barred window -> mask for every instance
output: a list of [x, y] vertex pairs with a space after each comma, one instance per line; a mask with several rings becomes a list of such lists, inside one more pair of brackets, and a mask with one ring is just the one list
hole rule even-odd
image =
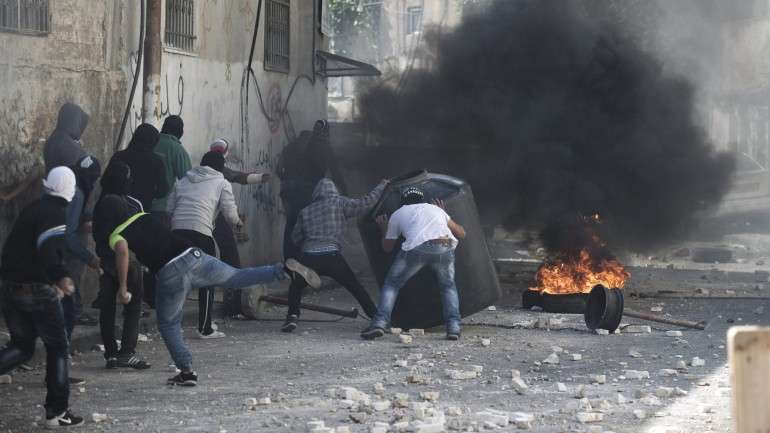
[[194, 51], [194, 43], [196, 39], [195, 24], [195, 9], [194, 0], [166, 0], [165, 19], [165, 42], [166, 46], [190, 52]]
[[11, 31], [29, 34], [48, 34], [50, 30], [49, 0], [0, 0], [0, 30], [5, 31]]
[[421, 6], [415, 6], [413, 7], [408, 7], [406, 15], [406, 34], [411, 34], [419, 32], [421, 28], [423, 9]]
[[265, 49], [264, 64], [266, 70], [282, 72], [289, 72], [290, 66], [290, 0], [267, 0], [266, 5], [266, 18]]

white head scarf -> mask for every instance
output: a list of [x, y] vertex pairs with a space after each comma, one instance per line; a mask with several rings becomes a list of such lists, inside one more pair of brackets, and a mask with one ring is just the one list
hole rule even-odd
[[52, 169], [43, 181], [45, 193], [49, 195], [62, 198], [69, 202], [71, 201], [75, 194], [76, 186], [76, 178], [74, 172], [69, 168], [65, 166], [60, 166]]

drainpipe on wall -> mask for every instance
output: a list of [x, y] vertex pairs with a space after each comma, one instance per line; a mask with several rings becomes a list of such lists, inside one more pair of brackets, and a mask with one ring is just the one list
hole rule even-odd
[[147, 32], [145, 40], [145, 50], [143, 76], [144, 89], [143, 93], [142, 122], [154, 124], [153, 125], [160, 126], [160, 102], [161, 82], [160, 78], [161, 68], [162, 49], [161, 42], [161, 28], [162, 0], [148, 0], [147, 5]]

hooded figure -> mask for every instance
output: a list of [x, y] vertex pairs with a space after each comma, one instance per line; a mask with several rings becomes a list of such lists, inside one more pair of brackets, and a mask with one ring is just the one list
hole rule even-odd
[[[372, 207], [380, 197], [388, 182], [384, 180], [367, 195], [357, 199], [346, 197], [339, 194], [336, 184], [331, 179], [323, 178], [317, 184], [312, 195], [312, 203], [300, 211], [292, 232], [292, 239], [301, 252], [300, 260], [320, 275], [329, 276], [339, 283], [354, 296], [364, 310], [365, 314], [370, 317], [376, 312], [376, 307], [367, 293], [340, 252], [344, 233], [349, 219], [360, 217]], [[294, 278], [289, 289], [289, 307], [285, 324], [280, 328], [284, 332], [291, 332], [296, 328], [299, 317], [302, 291], [307, 284], [300, 278]]]
[[78, 105], [68, 102], [61, 107], [58, 116], [57, 126], [46, 142], [44, 149], [44, 160], [46, 173], [56, 166], [64, 166], [71, 167], [86, 155], [80, 142], [83, 133], [87, 126], [90, 117]]
[[[155, 147], [154, 152], [160, 157], [164, 164], [165, 169], [166, 181], [170, 191], [178, 180], [182, 178], [192, 167], [190, 156], [184, 148], [180, 140], [183, 135], [184, 129], [184, 123], [181, 117], [176, 115], [171, 115], [166, 118], [163, 125], [157, 145]], [[154, 200], [151, 211], [165, 214], [167, 207], [167, 194], [162, 197]], [[168, 221], [168, 215], [163, 220]]]
[[213, 238], [214, 221], [220, 210], [227, 221], [234, 226], [241, 224], [231, 185], [224, 177], [221, 171], [224, 165], [224, 157], [218, 152], [207, 152], [201, 162], [201, 166], [193, 168], [176, 185], [174, 191], [170, 194], [168, 212], [172, 214], [172, 230], [191, 230]]
[[156, 128], [149, 124], [141, 124], [136, 130], [127, 148], [116, 153], [110, 161], [121, 161], [130, 168], [132, 175], [131, 195], [140, 201], [145, 209], [150, 209], [154, 199], [165, 197], [168, 193], [169, 187], [166, 177], [163, 160], [153, 152], [159, 140], [160, 134]]

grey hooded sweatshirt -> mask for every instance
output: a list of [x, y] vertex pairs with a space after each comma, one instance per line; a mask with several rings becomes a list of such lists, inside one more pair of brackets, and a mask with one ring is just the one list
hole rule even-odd
[[241, 224], [231, 185], [224, 177], [222, 173], [210, 167], [200, 166], [192, 169], [180, 180], [176, 184], [168, 199], [168, 211], [172, 216], [172, 230], [193, 230], [212, 238], [215, 219], [220, 211], [228, 222], [233, 225]]
[[88, 124], [89, 117], [82, 108], [75, 104], [67, 102], [60, 109], [56, 128], [45, 143], [44, 152], [44, 160], [46, 172], [57, 166], [74, 166], [79, 160], [87, 155], [81, 146], [80, 139]]

